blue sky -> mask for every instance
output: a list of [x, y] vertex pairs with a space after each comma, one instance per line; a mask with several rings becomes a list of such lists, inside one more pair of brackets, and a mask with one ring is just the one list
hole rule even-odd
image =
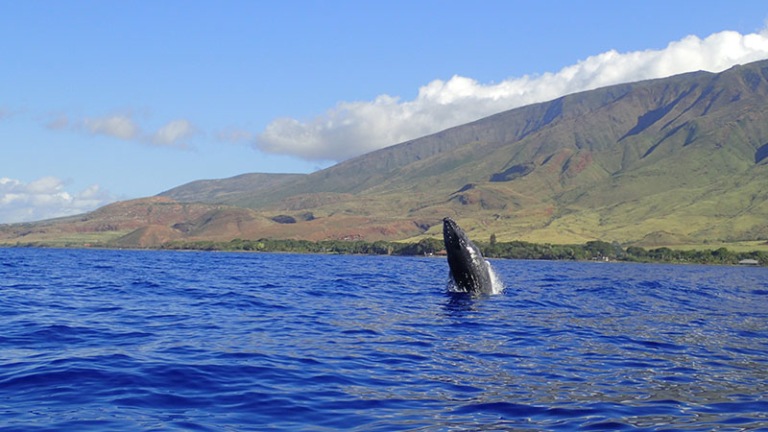
[[81, 213], [116, 200], [150, 196], [192, 180], [228, 177], [248, 172], [312, 172], [344, 159], [514, 107], [609, 84], [670, 75], [691, 70], [721, 71], [734, 64], [768, 58], [768, 5], [763, 1], [414, 1], [44, 1], [0, 0], [0, 223], [25, 221]]

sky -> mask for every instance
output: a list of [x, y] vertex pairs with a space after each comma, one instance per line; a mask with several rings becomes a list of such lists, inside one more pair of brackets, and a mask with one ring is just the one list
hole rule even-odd
[[762, 0], [635, 1], [419, 0], [154, 1], [0, 0], [0, 223], [24, 222], [83, 213], [115, 201], [151, 196], [194, 180], [224, 178], [250, 172], [309, 173], [355, 156], [513, 108], [603, 86], [702, 70], [719, 72], [732, 66], [768, 58], [768, 4]]

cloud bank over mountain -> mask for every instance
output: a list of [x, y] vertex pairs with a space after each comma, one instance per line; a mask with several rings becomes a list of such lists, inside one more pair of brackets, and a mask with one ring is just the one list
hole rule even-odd
[[416, 99], [404, 101], [389, 95], [381, 95], [371, 101], [340, 102], [336, 106], [308, 121], [282, 117], [273, 121], [255, 138], [254, 147], [264, 152], [288, 155], [308, 160], [329, 161], [340, 161], [391, 145], [426, 135], [513, 108], [554, 99], [567, 94], [616, 84], [663, 77], [699, 70], [719, 72], [737, 64], [742, 64], [768, 58], [768, 28], [758, 33], [744, 34], [731, 31], [715, 33], [703, 39], [696, 36], [690, 36], [670, 43], [663, 49], [620, 53], [614, 50], [595, 55], [555, 72], [511, 78], [499, 83], [483, 84], [469, 77], [454, 76], [446, 81], [435, 80], [420, 88]]
[[0, 222], [5, 223], [25, 222], [74, 215], [86, 212], [116, 200], [109, 193], [103, 190], [97, 185], [93, 185], [74, 195], [69, 193], [65, 189], [65, 182], [55, 177], [47, 176], [28, 183], [4, 177], [0, 179]]

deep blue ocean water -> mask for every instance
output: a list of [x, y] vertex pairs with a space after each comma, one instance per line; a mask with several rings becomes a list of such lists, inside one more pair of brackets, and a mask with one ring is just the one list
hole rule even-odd
[[447, 265], [444, 259], [433, 258], [44, 249], [0, 249], [0, 431], [94, 430], [174, 430], [207, 431], [281, 430], [437, 430], [675, 430], [720, 431], [768, 430], [768, 268], [618, 264], [496, 260], [492, 264], [507, 288], [503, 294], [474, 299], [446, 293]]

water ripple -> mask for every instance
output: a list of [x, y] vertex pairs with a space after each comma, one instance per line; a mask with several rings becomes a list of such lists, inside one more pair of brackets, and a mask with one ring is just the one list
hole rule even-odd
[[494, 261], [494, 268], [506, 285], [504, 294], [480, 299], [445, 293], [447, 266], [441, 259], [251, 254], [0, 249], [0, 314], [7, 324], [0, 338], [0, 421], [4, 431], [91, 430], [419, 430], [423, 431], [464, 430], [768, 430], [768, 292], [764, 268]]

